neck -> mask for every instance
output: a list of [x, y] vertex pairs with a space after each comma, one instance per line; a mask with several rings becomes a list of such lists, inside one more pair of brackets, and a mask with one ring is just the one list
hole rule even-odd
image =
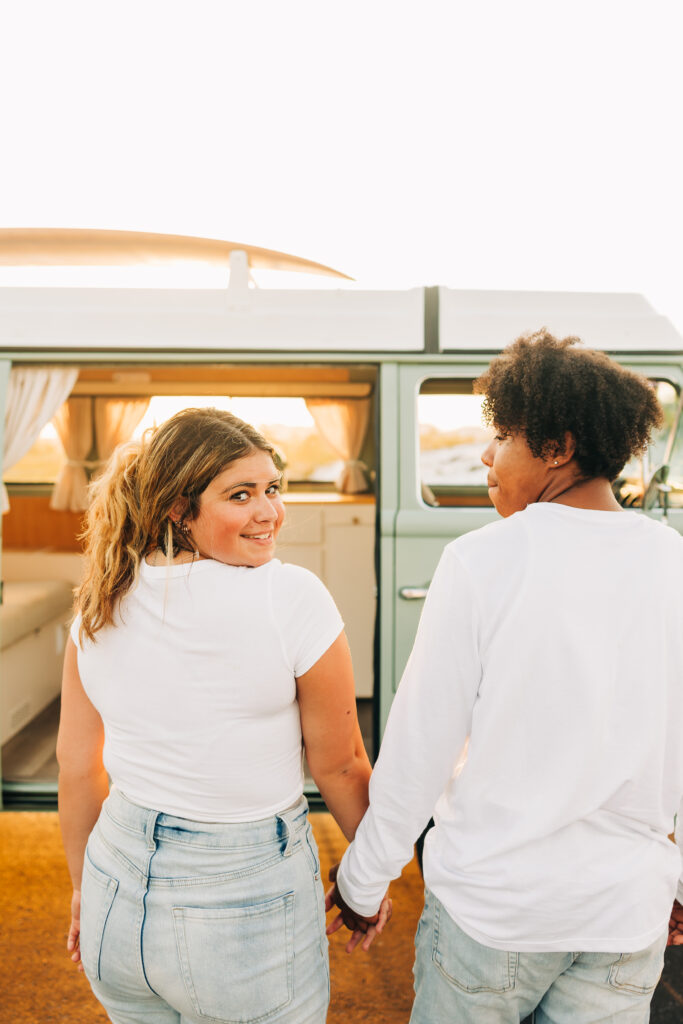
[[614, 496], [610, 482], [605, 478], [601, 477], [586, 479], [577, 479], [574, 467], [568, 464], [552, 472], [546, 484], [536, 501], [558, 503], [573, 507], [601, 511], [622, 511], [621, 507]]
[[[181, 551], [171, 558], [171, 564], [174, 565], [189, 563], [202, 558], [198, 553], [187, 551]], [[168, 562], [167, 556], [160, 548], [156, 548], [146, 556], [146, 560], [149, 565], [154, 566], [166, 565]]]

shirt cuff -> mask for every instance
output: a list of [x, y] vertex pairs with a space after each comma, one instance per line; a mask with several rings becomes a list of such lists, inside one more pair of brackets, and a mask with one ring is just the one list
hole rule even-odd
[[339, 867], [336, 879], [337, 887], [342, 898], [349, 908], [363, 917], [372, 917], [378, 913], [384, 894], [377, 899], [376, 897], [365, 901], [358, 899], [354, 893], [352, 884], [347, 877], [347, 867], [346, 862], [351, 845], [345, 853]]

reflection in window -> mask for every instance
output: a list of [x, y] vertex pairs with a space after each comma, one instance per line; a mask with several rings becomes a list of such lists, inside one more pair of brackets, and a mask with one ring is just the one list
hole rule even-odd
[[487, 471], [480, 458], [492, 435], [492, 430], [482, 424], [481, 411], [483, 396], [472, 394], [471, 382], [455, 380], [430, 380], [424, 382], [418, 400], [420, 475], [423, 498], [427, 504], [449, 505], [456, 504], [490, 505], [486, 484]]

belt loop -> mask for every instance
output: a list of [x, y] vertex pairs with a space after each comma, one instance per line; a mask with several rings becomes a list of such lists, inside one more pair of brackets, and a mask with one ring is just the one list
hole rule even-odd
[[154, 836], [156, 823], [160, 812], [156, 811], [151, 811], [148, 816], [145, 827], [145, 835], [148, 849], [154, 851], [156, 848], [156, 844]]
[[294, 819], [300, 815], [300, 809], [290, 809], [289, 810], [278, 813], [277, 817], [281, 823], [283, 836], [286, 840], [283, 856], [288, 857], [294, 852], [294, 848], [298, 840], [294, 826]]

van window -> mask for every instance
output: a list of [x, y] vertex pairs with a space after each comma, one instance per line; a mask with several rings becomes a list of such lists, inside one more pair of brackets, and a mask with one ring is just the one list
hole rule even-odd
[[[472, 394], [472, 382], [467, 380], [434, 378], [423, 381], [418, 398], [419, 452], [419, 476], [423, 501], [429, 506], [476, 505], [485, 506], [490, 504], [486, 484], [487, 471], [481, 462], [481, 455], [494, 431], [483, 425], [481, 414], [483, 396]], [[619, 501], [626, 507], [640, 507], [645, 488], [655, 470], [664, 463], [669, 464], [670, 507], [683, 507], [683, 416], [681, 412], [682, 398], [678, 387], [668, 380], [652, 380], [665, 415], [663, 425], [655, 434], [645, 455], [631, 460], [614, 483], [614, 489]]]
[[484, 426], [481, 414], [483, 396], [473, 394], [471, 380], [433, 378], [423, 381], [418, 398], [419, 452], [419, 476], [423, 501], [434, 507], [448, 505], [490, 505], [486, 483], [487, 471], [481, 460], [481, 455], [488, 444], [493, 432], [491, 428]]
[[652, 382], [663, 409], [664, 417], [663, 425], [653, 436], [650, 446], [643, 457], [637, 457], [629, 461], [614, 484], [615, 493], [619, 501], [627, 507], [640, 507], [645, 489], [654, 472], [664, 464], [669, 466], [668, 482], [672, 489], [669, 498], [669, 507], [683, 507], [683, 418], [681, 414], [681, 396], [678, 388], [669, 380], [657, 380]]
[[[285, 463], [285, 474], [289, 482], [313, 485], [331, 484], [342, 470], [343, 462], [317, 430], [303, 398], [291, 397], [249, 397], [154, 395], [151, 399], [148, 409], [133, 435], [134, 440], [139, 438], [147, 427], [158, 425], [183, 408], [213, 406], [226, 409], [258, 428], [283, 456]], [[23, 458], [3, 474], [4, 482], [16, 484], [54, 484], [65, 461], [66, 457], [54, 426], [50, 422], [43, 429], [34, 445]]]

